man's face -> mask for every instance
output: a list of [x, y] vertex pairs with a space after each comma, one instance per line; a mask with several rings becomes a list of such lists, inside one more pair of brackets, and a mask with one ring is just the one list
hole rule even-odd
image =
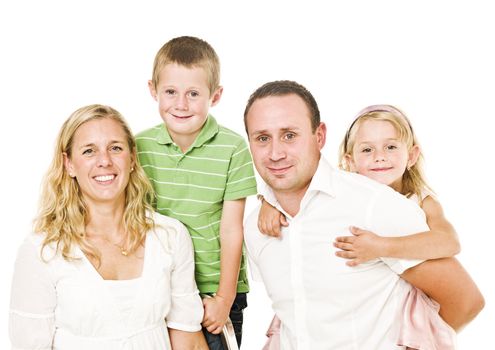
[[256, 168], [260, 175], [276, 194], [284, 194], [304, 195], [317, 168], [320, 157], [320, 151], [325, 142], [326, 128], [322, 122], [313, 134], [311, 127], [310, 112], [303, 99], [295, 94], [290, 94], [283, 96], [270, 96], [256, 100], [248, 111], [246, 120], [250, 147]]

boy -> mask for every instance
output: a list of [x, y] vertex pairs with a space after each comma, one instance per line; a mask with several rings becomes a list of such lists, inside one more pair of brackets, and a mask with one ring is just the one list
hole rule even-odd
[[213, 298], [205, 298], [203, 302], [205, 310], [203, 327], [210, 349], [222, 349], [219, 333], [230, 314], [239, 346], [242, 333], [242, 311], [246, 306], [246, 294], [249, 288], [246, 273], [246, 263], [242, 252], [245, 197], [256, 194], [256, 184], [251, 156], [246, 143], [241, 136], [219, 125], [207, 111], [219, 102], [223, 89], [219, 84], [220, 66], [218, 56], [208, 43], [198, 38], [185, 36], [172, 39], [159, 50], [155, 57], [152, 78], [148, 83], [151, 95], [156, 100], [163, 123], [140, 133], [136, 136], [139, 159], [152, 183], [156, 192], [155, 210], [165, 215], [178, 219], [187, 227], [193, 241], [195, 252], [196, 282], [202, 294], [214, 294]]

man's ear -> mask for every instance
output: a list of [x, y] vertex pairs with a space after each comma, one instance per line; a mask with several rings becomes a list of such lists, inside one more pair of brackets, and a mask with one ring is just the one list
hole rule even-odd
[[149, 91], [152, 97], [156, 102], [157, 100], [157, 93], [154, 85], [152, 81], [153, 80], [148, 80], [148, 85]]
[[421, 151], [419, 146], [418, 145], [414, 145], [408, 153], [409, 153], [407, 167], [410, 168], [415, 165], [420, 155]]
[[223, 87], [221, 86], [219, 86], [215, 91], [211, 97], [211, 102], [210, 106], [212, 107], [219, 103], [220, 100], [223, 92]]
[[315, 132], [317, 138], [317, 142], [320, 150], [322, 149], [326, 142], [326, 127], [325, 123], [321, 122], [320, 123]]

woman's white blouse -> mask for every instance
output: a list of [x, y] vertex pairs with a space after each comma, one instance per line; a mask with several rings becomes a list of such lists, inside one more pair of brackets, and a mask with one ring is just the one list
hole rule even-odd
[[202, 304], [194, 279], [194, 260], [191, 239], [185, 227], [179, 221], [154, 213], [156, 228], [147, 234], [142, 275], [137, 279], [121, 281], [104, 280], [80, 250], [74, 248], [74, 255], [79, 259], [68, 262], [59, 255], [55, 255], [53, 247], [47, 246], [43, 251], [44, 262], [40, 256], [43, 236], [36, 234], [29, 235], [20, 248], [17, 257], [12, 285], [9, 328], [12, 349], [66, 349], [70, 350], [155, 349], [170, 349], [167, 327], [187, 331], [200, 331], [203, 314]]

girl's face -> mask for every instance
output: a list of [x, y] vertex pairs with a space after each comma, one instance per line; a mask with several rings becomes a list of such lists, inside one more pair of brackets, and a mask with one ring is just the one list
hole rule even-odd
[[419, 147], [415, 146], [410, 150], [407, 149], [407, 145], [399, 139], [399, 136], [394, 126], [389, 121], [365, 120], [359, 127], [355, 135], [355, 143], [351, 155], [347, 156], [351, 171], [358, 173], [391, 187], [400, 193], [402, 186], [402, 177], [407, 167], [414, 165], [419, 155]]

